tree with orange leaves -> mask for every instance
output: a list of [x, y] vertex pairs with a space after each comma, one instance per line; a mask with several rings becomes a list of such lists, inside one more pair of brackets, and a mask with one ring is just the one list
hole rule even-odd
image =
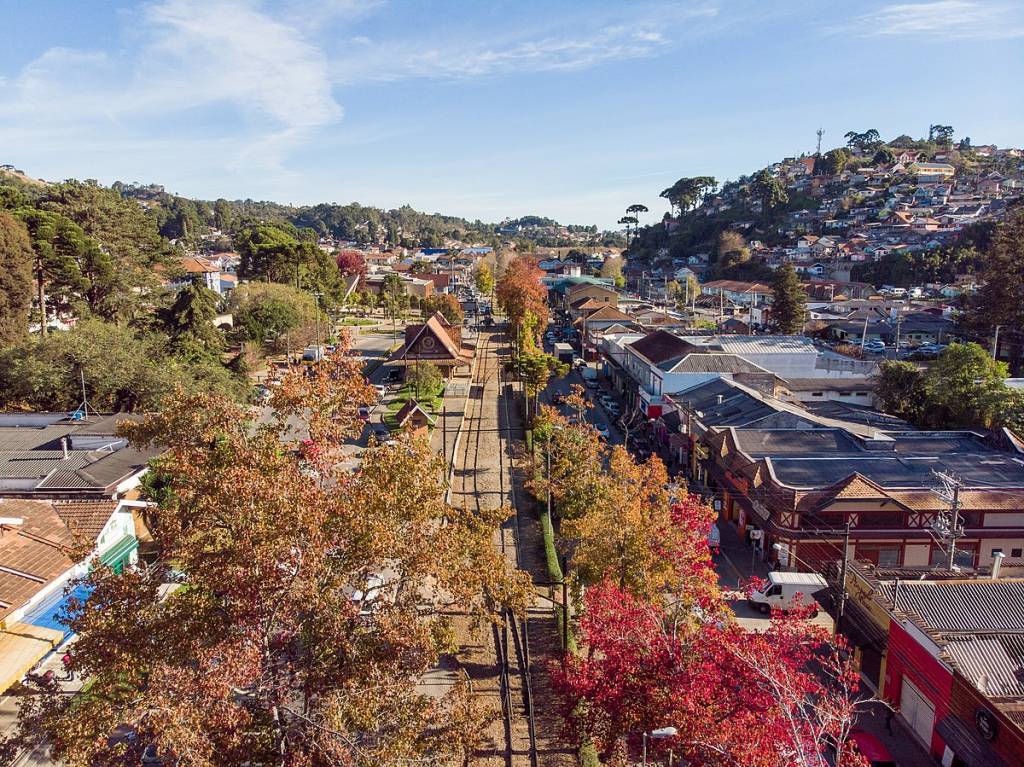
[[[92, 595], [71, 611], [70, 622], [79, 639], [69, 651], [74, 670], [89, 681], [88, 693], [72, 698], [52, 689], [27, 698], [13, 745], [30, 748], [47, 739], [57, 760], [70, 765], [138, 765], [146, 748], [181, 767], [230, 767], [257, 764], [296, 767], [399, 765], [463, 761], [489, 714], [472, 704], [463, 685], [436, 701], [418, 688], [418, 681], [452, 642], [445, 612], [453, 609], [494, 620], [504, 604], [523, 611], [529, 586], [490, 543], [493, 530], [502, 520], [500, 511], [471, 514], [444, 503], [444, 465], [424, 440], [402, 435], [393, 446], [367, 449], [355, 473], [340, 464], [342, 443], [358, 433], [357, 409], [369, 396], [356, 361], [343, 350], [319, 365], [287, 372], [273, 396], [274, 418], [260, 422], [254, 412], [217, 396], [182, 392], [161, 411], [123, 429], [133, 445], [164, 448], [156, 467], [167, 483], [155, 513], [153, 562], [120, 575], [100, 566], [87, 577]], [[165, 596], [165, 576], [171, 568], [185, 573], [185, 585]]]
[[547, 290], [540, 280], [545, 276], [534, 257], [522, 255], [511, 261], [497, 284], [496, 295], [499, 305], [506, 315], [516, 338], [522, 339], [523, 345], [535, 345], [538, 335], [548, 323]]

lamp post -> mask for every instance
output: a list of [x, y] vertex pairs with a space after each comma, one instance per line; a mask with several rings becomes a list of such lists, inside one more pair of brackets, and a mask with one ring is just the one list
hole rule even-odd
[[661, 739], [673, 737], [678, 734], [678, 730], [673, 725], [655, 729], [649, 732], [644, 731], [642, 737], [642, 761], [643, 767], [647, 766], [647, 740], [649, 737], [653, 739]]

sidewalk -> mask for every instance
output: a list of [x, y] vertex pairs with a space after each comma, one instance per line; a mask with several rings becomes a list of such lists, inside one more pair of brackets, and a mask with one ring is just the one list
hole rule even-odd
[[757, 557], [756, 549], [745, 541], [741, 539], [734, 524], [720, 516], [717, 525], [721, 535], [720, 556], [732, 576], [730, 584], [720, 566], [719, 570], [724, 586], [727, 582], [730, 587], [735, 587], [741, 580], [745, 581], [754, 576], [766, 578], [769, 571], [769, 566], [767, 562]]

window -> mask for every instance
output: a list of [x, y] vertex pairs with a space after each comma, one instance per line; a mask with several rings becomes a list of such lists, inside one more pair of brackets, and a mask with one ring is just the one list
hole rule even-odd
[[[957, 567], [965, 567], [969, 568], [974, 566], [977, 550], [977, 544], [958, 544], [955, 553], [953, 565]], [[930, 559], [930, 565], [934, 567], [945, 567], [947, 562], [947, 552], [939, 546], [933, 546], [931, 550]]]
[[860, 528], [875, 529], [880, 528], [890, 528], [905, 527], [905, 513], [898, 510], [886, 510], [882, 511], [862, 511], [858, 513], [858, 519], [857, 526]]
[[1011, 558], [1021, 558], [1024, 553], [1024, 549], [1020, 548], [1012, 548], [1011, 551]]
[[781, 594], [781, 586], [777, 584], [771, 587], [765, 592], [765, 596], [769, 597], [776, 596]]
[[897, 545], [864, 545], [858, 544], [856, 548], [855, 558], [868, 561], [880, 567], [896, 567], [900, 565], [901, 555], [901, 546]]

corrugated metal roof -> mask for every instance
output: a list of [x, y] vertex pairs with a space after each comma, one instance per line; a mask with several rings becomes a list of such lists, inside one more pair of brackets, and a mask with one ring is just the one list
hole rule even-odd
[[944, 650], [960, 671], [980, 692], [992, 697], [1024, 697], [1024, 637], [1017, 635], [1001, 635], [996, 637], [974, 636], [949, 642]]
[[887, 582], [879, 585], [879, 593], [898, 610], [911, 615], [927, 629], [940, 633], [960, 632], [965, 633], [1016, 631], [1024, 632], [1024, 580], [972, 580], [968, 581], [913, 581]]
[[756, 354], [797, 353], [812, 354], [816, 356], [818, 352], [811, 339], [801, 336], [732, 336], [725, 335], [717, 337], [717, 343], [724, 351], [741, 355]]

